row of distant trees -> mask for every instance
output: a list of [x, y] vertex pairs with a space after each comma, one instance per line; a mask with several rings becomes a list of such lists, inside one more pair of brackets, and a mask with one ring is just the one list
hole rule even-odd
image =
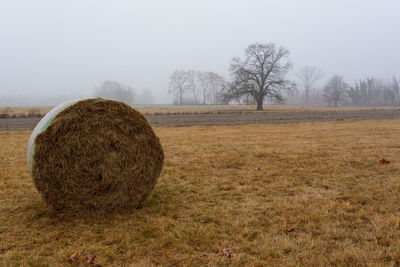
[[169, 89], [169, 93], [175, 96], [174, 104], [223, 104], [223, 94], [225, 91], [227, 84], [224, 78], [219, 74], [212, 72], [204, 72], [192, 70], [178, 70], [173, 72], [170, 78]]
[[145, 104], [152, 104], [154, 100], [154, 97], [152, 93], [149, 89], [144, 89], [141, 95], [137, 95], [135, 91], [132, 87], [125, 85], [119, 82], [110, 80], [105, 80], [101, 85], [96, 87], [94, 91], [94, 96], [99, 97], [108, 98], [117, 100], [122, 101], [132, 106], [134, 103]]
[[371, 78], [362, 79], [350, 86], [344, 79], [343, 76], [335, 75], [330, 78], [322, 88], [315, 88], [314, 83], [322, 77], [321, 72], [313, 68], [308, 67], [301, 70], [297, 75], [299, 78], [299, 82], [296, 89], [289, 98], [291, 97], [292, 103], [296, 103], [309, 105], [312, 104], [328, 104], [336, 107], [341, 105], [362, 106], [393, 106], [400, 105], [400, 91], [398, 81], [394, 76], [391, 81], [385, 82], [379, 79]]
[[316, 84], [323, 76], [322, 72], [315, 67], [305, 67], [296, 73], [297, 81], [291, 81], [285, 78], [292, 66], [288, 58], [289, 52], [285, 47], [278, 47], [272, 43], [262, 44], [256, 43], [249, 46], [245, 51], [243, 60], [235, 56], [231, 61], [229, 71], [231, 77], [230, 81], [225, 81], [221, 75], [212, 72], [186, 71], [174, 71], [170, 77], [169, 91], [175, 98], [174, 104], [221, 104], [234, 103], [257, 104], [257, 110], [262, 110], [264, 102], [275, 103], [282, 103], [286, 101], [293, 104], [318, 105], [328, 104], [336, 107], [340, 105], [369, 106], [387, 106], [400, 105], [399, 84], [396, 78], [389, 82], [383, 82], [377, 79], [371, 78], [359, 81], [352, 86], [348, 85], [340, 75], [335, 75], [330, 78], [323, 87], [316, 88]]
[[362, 80], [357, 83], [351, 87], [347, 90], [347, 94], [350, 100], [353, 105], [368, 106], [372, 105], [375, 106], [379, 106], [384, 105], [389, 106], [400, 105], [400, 93], [399, 82], [394, 76], [391, 82], [383, 82], [379, 80], [372, 78]]
[[230, 67], [230, 71], [232, 80], [227, 83], [221, 75], [211, 72], [187, 71], [176, 71], [170, 76], [169, 93], [175, 96], [175, 103], [180, 104], [226, 104], [230, 102], [255, 102], [257, 105], [257, 110], [262, 110], [264, 101], [267, 100], [271, 102], [275, 101], [282, 102], [284, 98], [282, 92], [291, 89], [294, 85], [289, 81], [284, 78], [291, 66], [290, 62], [286, 59], [289, 53], [288, 50], [282, 47], [277, 48], [273, 43], [266, 44], [254, 44], [249, 46], [245, 51], [245, 56], [244, 61], [237, 57], [233, 58]]
[[[174, 104], [223, 104], [234, 103], [255, 104], [258, 110], [262, 110], [264, 102], [275, 103], [281, 103], [312, 105], [319, 105], [328, 104], [336, 107], [342, 105], [365, 106], [391, 106], [400, 105], [400, 94], [399, 83], [396, 78], [386, 82], [373, 78], [369, 78], [358, 81], [353, 85], [349, 85], [341, 75], [335, 75], [328, 79], [325, 85], [317, 87], [316, 85], [323, 76], [322, 72], [315, 67], [304, 67], [296, 73], [297, 81], [291, 81], [285, 77], [292, 67], [288, 58], [289, 52], [285, 47], [278, 47], [272, 43], [261, 44], [255, 43], [245, 49], [243, 58], [236, 57], [232, 58], [229, 69], [231, 79], [227, 82], [222, 75], [211, 71], [177, 70], [172, 73], [169, 79], [169, 94], [174, 95]], [[150, 90], [146, 89], [140, 96], [136, 96], [134, 89], [115, 81], [105, 81], [95, 89], [95, 96], [110, 98], [123, 101], [131, 105], [135, 103], [152, 103], [153, 96]]]

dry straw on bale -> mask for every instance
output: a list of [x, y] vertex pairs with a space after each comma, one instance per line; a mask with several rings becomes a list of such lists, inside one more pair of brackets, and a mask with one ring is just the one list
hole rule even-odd
[[143, 115], [126, 104], [117, 101], [98, 99], [88, 99], [74, 103], [57, 114], [51, 121], [45, 130], [34, 138], [33, 159], [29, 160], [34, 183], [46, 202], [56, 210], [70, 211], [87, 210], [100, 210], [107, 211], [139, 207], [153, 189], [161, 171], [164, 157], [162, 147], [159, 140]]

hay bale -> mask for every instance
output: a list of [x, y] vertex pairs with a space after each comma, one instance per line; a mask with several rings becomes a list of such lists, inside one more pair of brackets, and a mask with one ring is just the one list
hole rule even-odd
[[56, 210], [102, 210], [106, 211], [139, 207], [153, 189], [162, 168], [164, 156], [160, 141], [143, 115], [126, 104], [112, 100], [96, 99], [88, 99], [80, 101], [71, 101], [58, 106], [47, 114], [37, 126], [31, 136], [28, 148], [28, 165], [35, 185], [45, 201]]

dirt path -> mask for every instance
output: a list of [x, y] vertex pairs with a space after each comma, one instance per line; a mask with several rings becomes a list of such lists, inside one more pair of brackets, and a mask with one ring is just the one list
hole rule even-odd
[[[363, 110], [341, 111], [311, 111], [289, 112], [254, 112], [234, 113], [212, 114], [176, 114], [154, 115], [145, 115], [152, 126], [189, 126], [212, 125], [224, 125], [251, 124], [255, 123], [264, 124], [290, 123], [303, 122], [333, 121], [342, 120], [364, 120], [387, 119], [400, 119], [400, 109], [392, 109], [388, 110]], [[41, 118], [0, 118], [0, 131], [28, 130], [32, 130]]]

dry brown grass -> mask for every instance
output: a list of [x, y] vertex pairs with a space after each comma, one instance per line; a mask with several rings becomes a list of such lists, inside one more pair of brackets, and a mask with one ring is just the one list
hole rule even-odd
[[51, 110], [51, 107], [0, 107], [0, 115], [2, 116], [7, 115], [11, 117], [17, 117], [36, 116], [44, 116], [47, 112]]
[[[65, 266], [71, 254], [78, 253], [81, 265], [85, 254], [97, 255], [96, 262], [105, 266], [145, 266], [161, 264], [165, 266], [188, 265], [192, 266], [239, 265], [261, 266], [272, 265], [322, 266], [327, 265], [363, 266], [368, 265], [399, 265], [400, 259], [400, 120], [309, 123], [279, 125], [259, 125], [165, 128], [155, 129], [163, 144], [166, 155], [165, 165], [158, 184], [142, 209], [129, 214], [95, 215], [77, 218], [58, 217], [46, 208], [34, 188], [26, 170], [25, 150], [29, 132], [0, 133], [0, 266], [26, 265]], [[224, 248], [233, 251], [232, 258], [223, 254]], [[382, 158], [390, 160], [391, 164], [383, 165], [378, 161]]]
[[[141, 113], [148, 115], [159, 114], [191, 114], [214, 113], [257, 112], [261, 112], [255, 110], [257, 106], [253, 105], [207, 105], [203, 106], [199, 105], [190, 107], [186, 106], [181, 107], [177, 106], [170, 106], [166, 105], [165, 107], [133, 107]], [[313, 111], [317, 112], [326, 111], [346, 111], [369, 110], [381, 110], [400, 109], [397, 107], [338, 107], [340, 108], [318, 106], [314, 107], [308, 106], [289, 106], [285, 105], [280, 106], [276, 105], [270, 106], [265, 104], [263, 112], [290, 112]], [[44, 116], [53, 107], [26, 108], [10, 107], [6, 108], [0, 108], [0, 115], [7, 114], [8, 116], [25, 117], [31, 114]]]
[[134, 108], [144, 114], [191, 114], [214, 113], [232, 113], [239, 112], [243, 113], [262, 112], [303, 112], [307, 111], [311, 112], [336, 111], [347, 111], [370, 110], [383, 110], [400, 109], [397, 107], [340, 107], [336, 108], [332, 107], [314, 106], [301, 106], [279, 105], [272, 105], [274, 106], [265, 105], [263, 111], [256, 111], [256, 105], [207, 105], [203, 107], [196, 106], [179, 108], [179, 106], [174, 106], [162, 108], [158, 108], [144, 107]]

